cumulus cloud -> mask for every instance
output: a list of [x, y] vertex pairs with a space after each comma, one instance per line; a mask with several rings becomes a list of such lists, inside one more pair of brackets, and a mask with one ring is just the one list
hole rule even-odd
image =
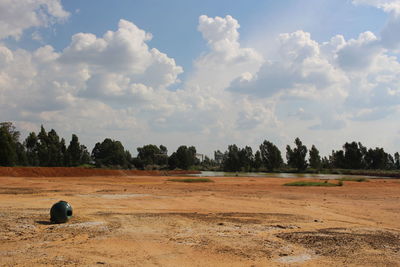
[[393, 12], [397, 14], [400, 14], [400, 1], [398, 0], [353, 0], [352, 3], [356, 5], [368, 5], [376, 7], [381, 9], [385, 11], [386, 12]]
[[389, 18], [385, 26], [381, 32], [381, 43], [385, 48], [390, 49], [396, 49], [396, 50], [400, 49], [400, 38], [399, 34], [400, 28], [400, 0], [352, 0], [353, 4], [358, 5], [366, 5], [373, 6], [377, 8], [381, 9], [385, 12], [390, 13]]
[[72, 66], [76, 67], [78, 72], [84, 73], [85, 85], [80, 93], [81, 96], [88, 97], [103, 98], [103, 100], [117, 101], [128, 104], [142, 100], [146, 100], [146, 94], [152, 94], [155, 90], [164, 89], [180, 80], [176, 79], [183, 71], [182, 67], [176, 65], [175, 60], [169, 57], [165, 54], [154, 48], [150, 49], [146, 43], [152, 38], [151, 34], [145, 32], [129, 21], [124, 20], [120, 20], [117, 31], [108, 31], [101, 39], [90, 33], [78, 33], [73, 36], [71, 44], [65, 49], [60, 57], [59, 62], [67, 66]]
[[383, 48], [381, 47], [377, 37], [371, 32], [364, 32], [359, 35], [358, 39], [352, 39], [342, 45], [341, 49], [337, 51], [337, 59], [339, 64], [341, 68], [347, 71], [357, 70], [356, 71], [364, 70], [370, 66], [379, 54], [383, 53]]
[[[172, 84], [178, 82], [177, 76], [183, 71], [181, 67], [176, 65], [174, 59], [154, 48], [149, 48], [146, 43], [152, 36], [140, 29], [130, 22], [121, 19], [117, 32], [108, 31], [101, 39], [92, 34], [80, 33], [74, 35], [70, 45], [61, 52], [54, 51], [53, 47], [47, 45], [31, 52], [23, 49], [11, 50], [4, 45], [0, 46], [0, 98], [2, 114], [6, 114], [15, 120], [53, 121], [57, 118], [63, 119], [70, 116], [61, 116], [62, 113], [77, 114], [74, 110], [87, 110], [85, 106], [86, 100], [96, 110], [97, 116], [105, 112], [109, 114], [123, 114], [126, 119], [130, 116], [135, 116], [144, 110], [168, 109], [169, 92], [167, 87]], [[134, 110], [126, 114], [122, 110]]]
[[19, 39], [25, 30], [34, 27], [46, 27], [56, 22], [60, 22], [66, 20], [70, 14], [62, 8], [60, 0], [2, 0], [0, 3], [0, 39], [11, 37]]
[[231, 85], [231, 90], [245, 94], [253, 94], [262, 97], [268, 97], [284, 90], [292, 90], [293, 93], [303, 91], [328, 88], [336, 83], [345, 79], [342, 72], [334, 68], [327, 59], [322, 55], [320, 45], [312, 39], [309, 33], [301, 31], [291, 33], [281, 34], [277, 40], [279, 49], [278, 59], [273, 61], [266, 61], [255, 75], [249, 76], [242, 76], [233, 81]]
[[206, 53], [200, 56], [195, 62], [195, 72], [189, 80], [187, 84], [194, 84], [203, 87], [211, 87], [221, 89], [226, 88], [232, 80], [240, 76], [244, 73], [253, 73], [257, 71], [263, 62], [263, 57], [254, 49], [241, 47], [239, 40], [239, 35], [238, 30], [240, 26], [237, 20], [228, 15], [224, 18], [219, 17], [211, 18], [204, 15], [199, 17], [199, 24], [198, 29], [202, 34], [203, 38], [207, 41], [210, 50]]

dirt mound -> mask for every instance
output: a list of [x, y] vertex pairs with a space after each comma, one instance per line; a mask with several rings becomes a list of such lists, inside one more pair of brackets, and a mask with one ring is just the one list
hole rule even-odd
[[199, 172], [193, 171], [176, 170], [172, 171], [158, 171], [154, 170], [150, 171], [138, 170], [117, 170], [105, 169], [89, 168], [67, 167], [0, 167], [0, 177], [78, 177], [101, 176], [162, 176], [177, 175], [194, 174]]

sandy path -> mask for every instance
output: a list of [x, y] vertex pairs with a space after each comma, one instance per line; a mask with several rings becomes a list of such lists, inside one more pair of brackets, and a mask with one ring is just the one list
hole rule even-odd
[[[286, 187], [281, 185], [291, 179], [259, 178], [212, 178], [215, 183], [186, 184], [167, 181], [170, 177], [155, 177], [131, 176], [127, 177], [87, 177], [83, 178], [63, 177], [0, 177], [0, 262], [2, 266], [80, 265], [147, 266], [321, 266], [400, 266], [400, 180], [373, 180], [361, 183], [347, 181], [343, 187], [324, 188], [308, 187]], [[50, 206], [59, 200], [66, 200], [74, 207], [74, 218], [66, 224], [54, 225], [48, 223]]]

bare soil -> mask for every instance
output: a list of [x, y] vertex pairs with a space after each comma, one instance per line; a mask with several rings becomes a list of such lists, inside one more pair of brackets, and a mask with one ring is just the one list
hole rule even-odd
[[[281, 185], [296, 179], [268, 178], [224, 177], [212, 178], [215, 183], [180, 183], [168, 181], [172, 176], [142, 176], [124, 173], [119, 175], [107, 175], [71, 177], [49, 177], [29, 175], [25, 177], [14, 177], [3, 175], [0, 179], [0, 266], [7, 266], [256, 266], [400, 266], [400, 180], [371, 180], [367, 182], [345, 182], [343, 187], [287, 187]], [[51, 205], [60, 200], [68, 201], [73, 207], [73, 218], [65, 224], [49, 224], [49, 212]]]

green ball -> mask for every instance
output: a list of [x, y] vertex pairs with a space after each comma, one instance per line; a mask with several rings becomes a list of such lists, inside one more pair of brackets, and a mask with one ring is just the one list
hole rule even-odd
[[66, 222], [72, 217], [73, 211], [72, 207], [68, 202], [64, 201], [59, 201], [53, 205], [50, 211], [50, 221], [53, 223], [64, 223]]

